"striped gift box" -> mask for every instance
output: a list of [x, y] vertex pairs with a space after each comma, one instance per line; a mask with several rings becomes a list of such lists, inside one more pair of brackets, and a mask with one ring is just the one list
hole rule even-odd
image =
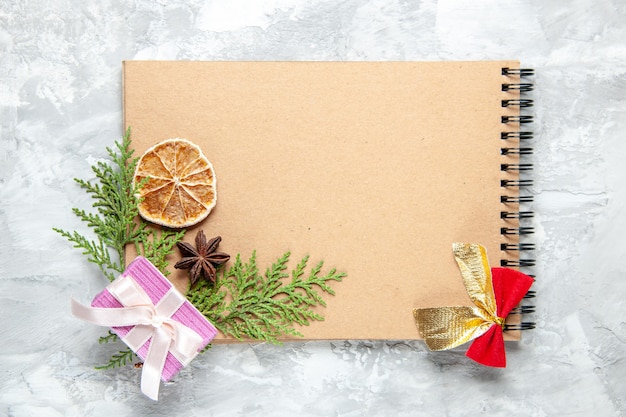
[[[142, 257], [137, 257], [127, 268], [121, 276], [111, 284], [114, 285], [117, 280], [131, 278], [143, 289], [155, 306], [168, 291], [177, 291], [173, 286], [150, 261]], [[169, 317], [199, 334], [203, 341], [201, 349], [205, 347], [217, 334], [217, 329], [187, 300]], [[162, 381], [169, 381], [176, 373], [190, 362], [192, 358], [182, 360], [169, 350], [161, 376]], [[124, 307], [117, 298], [108, 291], [107, 287], [95, 297], [91, 305], [100, 308], [115, 308]], [[134, 326], [123, 326], [110, 328], [122, 339], [127, 335]], [[146, 358], [150, 344], [150, 338], [135, 352], [142, 360]]]

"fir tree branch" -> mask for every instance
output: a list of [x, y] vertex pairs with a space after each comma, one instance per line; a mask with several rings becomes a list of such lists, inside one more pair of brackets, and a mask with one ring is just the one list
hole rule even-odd
[[311, 309], [317, 305], [326, 305], [319, 291], [333, 295], [335, 291], [328, 285], [328, 281], [341, 281], [346, 273], [337, 273], [335, 269], [320, 277], [323, 261], [316, 264], [304, 279], [305, 271], [309, 256], [304, 257], [291, 273], [291, 281], [286, 270], [290, 255], [288, 251], [268, 268], [264, 275], [260, 275], [256, 262], [255, 252], [245, 264], [238, 254], [233, 265], [219, 276], [214, 288], [205, 282], [190, 288], [187, 295], [190, 301], [223, 333], [239, 339], [248, 338], [278, 343], [278, 338], [284, 336], [303, 336], [294, 328], [294, 324], [309, 325], [311, 321], [320, 321], [324, 318]]
[[95, 369], [102, 370], [115, 368], [124, 366], [134, 361], [135, 355], [133, 351], [129, 347], [128, 349], [122, 350], [115, 354], [113, 354], [111, 358], [107, 364], [95, 367]]
[[97, 265], [105, 276], [111, 281], [125, 269], [124, 255], [126, 245], [133, 244], [138, 252], [151, 261], [165, 274], [167, 263], [165, 257], [173, 252], [174, 245], [183, 238], [184, 231], [158, 230], [147, 227], [146, 222], [138, 218], [139, 190], [147, 180], [134, 184], [133, 178], [138, 159], [133, 157], [129, 128], [120, 142], [115, 142], [115, 148], [106, 148], [111, 161], [107, 163], [100, 161], [91, 167], [98, 181], [75, 179], [76, 183], [90, 195], [94, 201], [92, 205], [96, 212], [92, 213], [74, 208], [73, 213], [94, 232], [97, 240], [92, 240], [77, 232], [70, 232], [57, 228], [53, 229], [79, 248], [89, 261]]
[[98, 344], [106, 344], [108, 343], [117, 341], [119, 338], [117, 334], [110, 330], [109, 329], [107, 336], [103, 336], [99, 338], [98, 342], [100, 343]]
[[111, 281], [113, 281], [117, 275], [123, 271], [122, 266], [117, 262], [111, 259], [109, 250], [101, 239], [97, 241], [90, 240], [84, 236], [75, 231], [71, 233], [54, 227], [53, 230], [59, 233], [69, 241], [73, 243], [75, 248], [82, 249], [82, 254], [87, 256], [88, 261], [96, 264], [104, 275]]
[[181, 241], [185, 233], [184, 229], [178, 232], [170, 230], [163, 229], [160, 231], [153, 230], [149, 233], [144, 233], [136, 240], [135, 245], [137, 252], [148, 259], [166, 276], [170, 273], [166, 268], [168, 264], [166, 257], [173, 252], [173, 248], [177, 242]]

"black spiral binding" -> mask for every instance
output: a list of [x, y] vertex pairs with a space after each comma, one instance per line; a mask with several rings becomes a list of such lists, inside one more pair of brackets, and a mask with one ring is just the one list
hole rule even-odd
[[517, 132], [501, 132], [501, 139], [505, 140], [510, 139], [516, 139], [523, 140], [532, 139], [533, 137], [533, 133], [531, 132], [523, 131], [525, 132], [519, 131], [515, 131]]
[[[524, 189], [533, 185], [532, 179], [502, 179], [500, 184], [503, 189], [518, 188], [519, 192], [517, 196], [502, 195], [500, 201], [504, 207], [500, 214], [501, 218], [506, 226], [500, 228], [500, 232], [505, 240], [511, 235], [523, 237], [534, 233], [534, 228], [530, 226], [524, 226], [519, 223], [534, 217], [534, 212], [520, 209], [520, 204], [533, 202], [533, 195], [521, 195]], [[515, 142], [515, 146], [502, 145], [501, 150], [501, 156], [514, 158], [512, 163], [505, 162], [501, 164], [500, 171], [507, 173], [517, 173], [521, 175], [533, 170], [533, 163], [519, 162], [520, 158], [533, 153], [533, 148], [519, 145], [523, 142], [533, 138], [533, 132], [521, 129], [522, 126], [533, 122], [535, 118], [531, 115], [502, 115], [500, 122], [505, 125], [519, 127], [517, 130], [500, 132], [502, 141]], [[506, 108], [513, 108], [526, 109], [534, 105], [534, 101], [523, 96], [527, 93], [533, 91], [534, 85], [528, 82], [521, 82], [520, 79], [534, 75], [534, 69], [518, 68], [502, 68], [502, 74], [505, 78], [502, 84], [502, 91], [506, 94], [514, 93], [517, 97], [501, 99], [501, 107]], [[508, 252], [516, 252], [520, 254], [518, 260], [501, 260], [501, 267], [511, 267], [526, 268], [535, 266], [535, 260], [524, 255], [537, 249], [533, 243], [501, 243], [500, 250]], [[535, 329], [535, 322], [523, 321], [517, 324], [505, 324], [504, 330], [509, 331]], [[535, 312], [535, 306], [521, 305], [512, 310], [510, 314], [530, 314]], [[536, 292], [532, 290], [525, 295], [525, 299], [535, 298]], [[516, 227], [508, 227], [507, 222], [516, 221]], [[516, 211], [512, 205], [517, 205]]]
[[517, 148], [501, 148], [501, 155], [528, 155], [533, 153], [533, 148], [523, 148], [519, 147]]

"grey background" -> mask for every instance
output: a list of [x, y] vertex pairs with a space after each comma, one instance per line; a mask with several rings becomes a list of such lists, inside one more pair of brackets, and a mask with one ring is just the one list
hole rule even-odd
[[[626, 201], [624, 160], [626, 145], [626, 2], [618, 0], [529, 1], [395, 0], [148, 1], [4, 0], [0, 2], [0, 297], [0, 415], [13, 416], [437, 416], [441, 415], [548, 416], [624, 416], [626, 387], [624, 300], [626, 265]], [[78, 321], [69, 314], [69, 297], [88, 300], [106, 284], [95, 268], [50, 228], [84, 229], [70, 211], [71, 207], [89, 208], [89, 201], [71, 178], [91, 178], [90, 167], [122, 133], [121, 92], [121, 61], [127, 59], [233, 60], [477, 60], [515, 58], [537, 70], [534, 114], [536, 118], [534, 205], [538, 265], [534, 267], [538, 329], [526, 333], [521, 344], [508, 347], [509, 367], [505, 370], [487, 369], [465, 359], [463, 349], [437, 354], [427, 352], [422, 342], [383, 342], [349, 341], [289, 344], [281, 347], [261, 344], [218, 346], [200, 357], [161, 390], [161, 400], [155, 404], [140, 394], [136, 369], [96, 372], [92, 365], [102, 363], [118, 348], [95, 344], [104, 330]]]

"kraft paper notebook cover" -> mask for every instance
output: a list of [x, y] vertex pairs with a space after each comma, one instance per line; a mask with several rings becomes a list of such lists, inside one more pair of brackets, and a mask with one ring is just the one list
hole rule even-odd
[[[192, 241], [196, 230], [203, 229], [207, 235], [223, 237], [219, 250], [246, 258], [256, 249], [258, 265], [263, 269], [289, 249], [293, 263], [310, 253], [312, 262], [324, 259], [325, 267], [343, 270], [349, 275], [334, 287], [337, 295], [326, 297], [327, 307], [319, 309], [325, 320], [300, 329], [306, 339], [419, 339], [412, 313], [413, 308], [471, 304], [450, 249], [453, 242], [473, 242], [486, 246], [491, 266], [526, 264], [519, 260], [519, 251], [503, 250], [503, 244], [516, 245], [519, 240], [519, 184], [520, 140], [526, 137], [519, 124], [526, 121], [520, 113], [519, 99], [525, 85], [516, 72], [503, 73], [503, 68], [520, 68], [517, 61], [421, 63], [409, 62], [364, 63], [294, 62], [124, 62], [124, 125], [131, 127], [133, 144], [138, 156], [151, 146], [167, 138], [186, 138], [199, 145], [214, 167], [217, 180], [217, 205], [208, 218], [187, 233], [186, 240]], [[186, 287], [186, 271], [174, 270], [169, 279], [183, 291]], [[509, 339], [519, 338], [519, 332], [506, 332]]]

